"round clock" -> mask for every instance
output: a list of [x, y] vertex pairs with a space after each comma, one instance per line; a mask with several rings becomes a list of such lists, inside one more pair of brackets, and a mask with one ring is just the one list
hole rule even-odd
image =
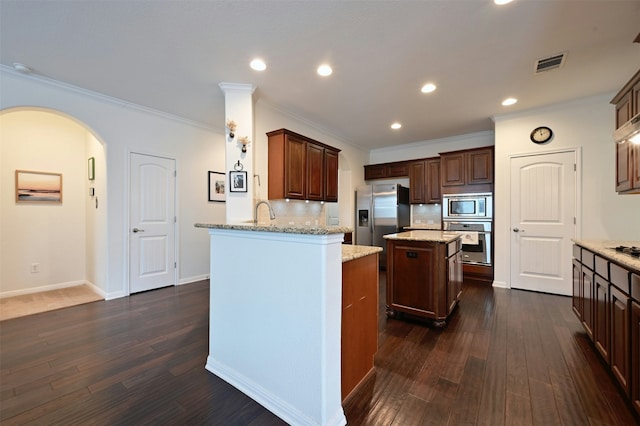
[[553, 136], [553, 131], [549, 127], [541, 126], [536, 128], [530, 133], [530, 137], [531, 141], [537, 144], [542, 144], [548, 142]]

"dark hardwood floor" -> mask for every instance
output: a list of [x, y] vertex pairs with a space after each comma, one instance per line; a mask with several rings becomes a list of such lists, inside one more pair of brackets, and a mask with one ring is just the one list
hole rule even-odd
[[[497, 425], [633, 425], [638, 423], [604, 367], [571, 310], [570, 298], [470, 284], [463, 287], [462, 301], [445, 328], [436, 330], [418, 321], [385, 319], [384, 313], [384, 272], [381, 276], [380, 347], [376, 359], [376, 370], [344, 407], [349, 425], [447, 425], [470, 424]], [[281, 425], [282, 421], [231, 386], [204, 369], [208, 350], [208, 281], [183, 286], [167, 288], [110, 301], [102, 301], [0, 322], [0, 421], [1, 425], [48, 424], [137, 425], [141, 424], [220, 425]]]

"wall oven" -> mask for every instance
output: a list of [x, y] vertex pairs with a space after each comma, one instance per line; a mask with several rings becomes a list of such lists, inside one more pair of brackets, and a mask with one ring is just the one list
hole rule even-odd
[[491, 193], [477, 193], [473, 194], [443, 194], [443, 220], [467, 221], [470, 220], [474, 221], [478, 220], [485, 221], [491, 221], [493, 204]]
[[491, 221], [475, 221], [471, 222], [453, 221], [443, 221], [443, 230], [449, 232], [454, 232], [461, 235], [462, 245], [462, 255], [464, 263], [488, 266], [492, 265], [491, 251], [492, 237], [492, 226]]

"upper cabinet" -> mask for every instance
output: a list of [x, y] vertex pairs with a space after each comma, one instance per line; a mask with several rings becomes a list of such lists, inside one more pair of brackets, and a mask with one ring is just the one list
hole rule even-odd
[[268, 170], [269, 178], [268, 199], [293, 199], [336, 202], [338, 198], [338, 154], [340, 150], [283, 128], [268, 133]]
[[[629, 194], [640, 193], [640, 145], [631, 143], [629, 140], [618, 140], [618, 134], [625, 131], [624, 129], [616, 133], [617, 144], [616, 145], [616, 192], [623, 194]], [[640, 70], [635, 75], [620, 91], [610, 102], [615, 105], [615, 110], [616, 130], [624, 127], [626, 129], [629, 125], [630, 120], [636, 121], [640, 112]]]
[[489, 192], [493, 192], [494, 158], [494, 147], [487, 147], [443, 153], [440, 154], [440, 168], [442, 193], [466, 193]]
[[409, 168], [409, 182], [410, 204], [418, 204], [441, 203], [440, 173], [440, 158], [435, 157], [423, 160], [411, 161]]
[[364, 165], [364, 170], [365, 180], [379, 179], [383, 179], [409, 176], [410, 161], [401, 161], [400, 162], [396, 162], [368, 165]]

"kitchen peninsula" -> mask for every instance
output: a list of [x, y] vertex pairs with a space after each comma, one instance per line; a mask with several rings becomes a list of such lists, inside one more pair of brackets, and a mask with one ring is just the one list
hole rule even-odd
[[[377, 284], [377, 248], [347, 248], [343, 257], [343, 234], [352, 230], [344, 227], [306, 227], [217, 224], [195, 224], [209, 230], [211, 245], [209, 354], [205, 368], [222, 378], [258, 402], [290, 424], [309, 425], [345, 425], [346, 421], [342, 407], [341, 372], [341, 356], [343, 275], [346, 266], [354, 266], [356, 275], [363, 276], [358, 270], [361, 261], [373, 266], [376, 291]], [[363, 373], [356, 371], [353, 376], [356, 385]], [[377, 350], [377, 321], [375, 321], [375, 345]], [[354, 306], [353, 313], [363, 312]], [[377, 308], [377, 290], [374, 297]]]
[[459, 234], [438, 231], [418, 230], [386, 235], [388, 259], [387, 272], [387, 313], [390, 317], [405, 313], [431, 319], [436, 326], [442, 326], [457, 304], [460, 298], [463, 278], [462, 269], [461, 238]]

